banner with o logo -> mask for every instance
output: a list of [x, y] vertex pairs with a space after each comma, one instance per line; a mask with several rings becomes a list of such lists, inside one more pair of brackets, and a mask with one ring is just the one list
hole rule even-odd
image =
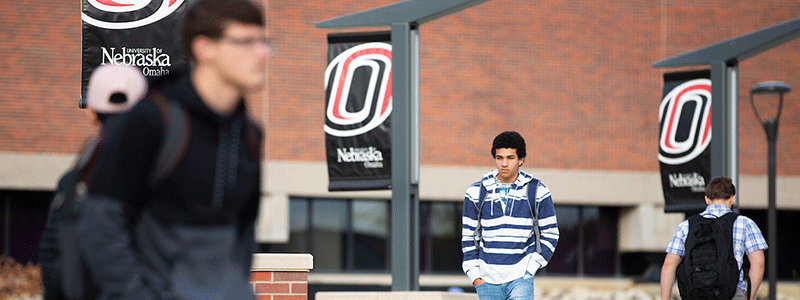
[[180, 24], [180, 13], [192, 0], [81, 0], [82, 35], [82, 48], [81, 99], [86, 92], [86, 86], [91, 73], [96, 67], [107, 64], [120, 65], [131, 65], [140, 68], [144, 76], [149, 79], [168, 75], [177, 71], [185, 66], [186, 58], [178, 40]]
[[659, 152], [658, 156], [665, 202], [665, 212], [695, 212], [704, 210], [706, 206], [704, 199], [706, 185], [710, 179], [710, 151], [709, 146], [711, 138], [711, 83], [709, 70], [668, 73], [664, 74], [664, 82], [663, 95], [659, 109], [660, 128], [659, 133]]
[[324, 75], [325, 97], [325, 122], [324, 127], [330, 191], [343, 191], [389, 189], [391, 184], [391, 134], [392, 90], [392, 50], [390, 40], [390, 32], [328, 34], [328, 64]]

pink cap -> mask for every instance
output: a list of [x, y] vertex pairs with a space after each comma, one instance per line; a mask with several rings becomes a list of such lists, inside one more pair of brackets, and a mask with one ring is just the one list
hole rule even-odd
[[126, 65], [101, 65], [94, 70], [89, 80], [87, 87], [87, 106], [96, 113], [111, 114], [116, 114], [123, 113], [128, 110], [140, 100], [144, 97], [148, 89], [147, 82], [139, 69], [135, 67]]

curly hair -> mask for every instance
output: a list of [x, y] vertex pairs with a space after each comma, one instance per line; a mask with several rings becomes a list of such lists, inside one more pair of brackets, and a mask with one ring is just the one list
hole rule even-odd
[[736, 189], [732, 182], [731, 178], [723, 177], [718, 177], [711, 180], [708, 184], [705, 191], [705, 195], [711, 200], [728, 199], [736, 194]]
[[515, 149], [518, 157], [521, 158], [526, 158], [526, 147], [525, 142], [521, 135], [517, 132], [513, 131], [505, 131], [496, 136], [493, 142], [491, 152], [493, 158], [496, 154], [496, 150], [504, 148]]

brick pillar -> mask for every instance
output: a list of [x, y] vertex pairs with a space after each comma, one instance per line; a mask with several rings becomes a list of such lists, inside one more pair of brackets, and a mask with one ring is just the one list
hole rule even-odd
[[310, 254], [276, 254], [258, 253], [254, 255], [250, 281], [251, 287], [255, 293], [257, 300], [304, 300], [308, 299], [308, 274], [309, 270], [313, 269], [313, 256]]

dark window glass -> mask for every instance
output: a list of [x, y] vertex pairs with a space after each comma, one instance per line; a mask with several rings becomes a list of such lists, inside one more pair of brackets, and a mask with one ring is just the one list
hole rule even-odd
[[580, 218], [579, 213], [579, 207], [573, 206], [562, 206], [556, 205], [555, 208], [560, 235], [555, 251], [545, 270], [549, 273], [562, 274], [577, 274], [577, 256], [578, 242], [577, 237]]
[[290, 203], [290, 231], [291, 233], [307, 231], [309, 227], [309, 223], [308, 216], [309, 213], [308, 209], [309, 203], [306, 199], [291, 199]]
[[311, 205], [311, 234], [310, 252], [314, 257], [314, 269], [322, 271], [335, 271], [344, 270], [346, 263], [346, 235], [348, 228], [348, 216], [347, 201], [320, 199], [313, 199]]
[[[777, 251], [777, 256], [778, 266], [776, 274], [778, 279], [800, 280], [800, 255], [797, 255], [797, 241], [796, 237], [800, 236], [800, 211], [783, 210], [776, 212], [777, 220], [776, 224], [777, 240], [777, 245], [771, 245], [769, 239], [769, 231], [767, 214], [767, 210], [751, 210], [741, 209], [740, 214], [748, 217], [755, 222], [762, 234], [769, 247], [765, 253], [767, 259], [769, 259], [769, 249], [773, 249]], [[769, 263], [765, 263], [765, 268], [764, 279], [766, 282], [769, 272]], [[792, 238], [782, 238], [784, 237], [794, 237]]]
[[583, 248], [584, 254], [583, 258], [584, 272], [585, 275], [613, 275], [615, 272], [615, 254], [617, 239], [617, 218], [616, 209], [610, 208], [591, 206], [583, 207], [583, 225], [584, 243]]
[[40, 238], [45, 225], [50, 204], [55, 193], [51, 192], [21, 191], [0, 191], [0, 251], [4, 254], [11, 257], [21, 264], [39, 263], [38, 252]]
[[433, 252], [433, 248], [431, 247], [430, 228], [431, 202], [420, 202], [419, 214], [420, 232], [420, 239], [419, 243], [420, 247], [420, 272], [431, 272], [431, 264]]
[[420, 230], [425, 232], [426, 242], [420, 244], [421, 248], [421, 253], [427, 253], [426, 257], [430, 257], [430, 262], [426, 264], [424, 261], [422, 270], [436, 273], [439, 272], [460, 272], [463, 255], [461, 249], [461, 204], [449, 202], [425, 202], [427, 207], [426, 212], [427, 216], [422, 220], [421, 218], [421, 224], [425, 224], [425, 230]]
[[376, 201], [354, 200], [351, 207], [351, 220], [353, 240], [353, 268], [356, 270], [384, 270], [388, 269], [388, 262], [387, 255], [389, 239], [389, 222], [388, 218], [389, 214], [389, 202], [383, 201]]

